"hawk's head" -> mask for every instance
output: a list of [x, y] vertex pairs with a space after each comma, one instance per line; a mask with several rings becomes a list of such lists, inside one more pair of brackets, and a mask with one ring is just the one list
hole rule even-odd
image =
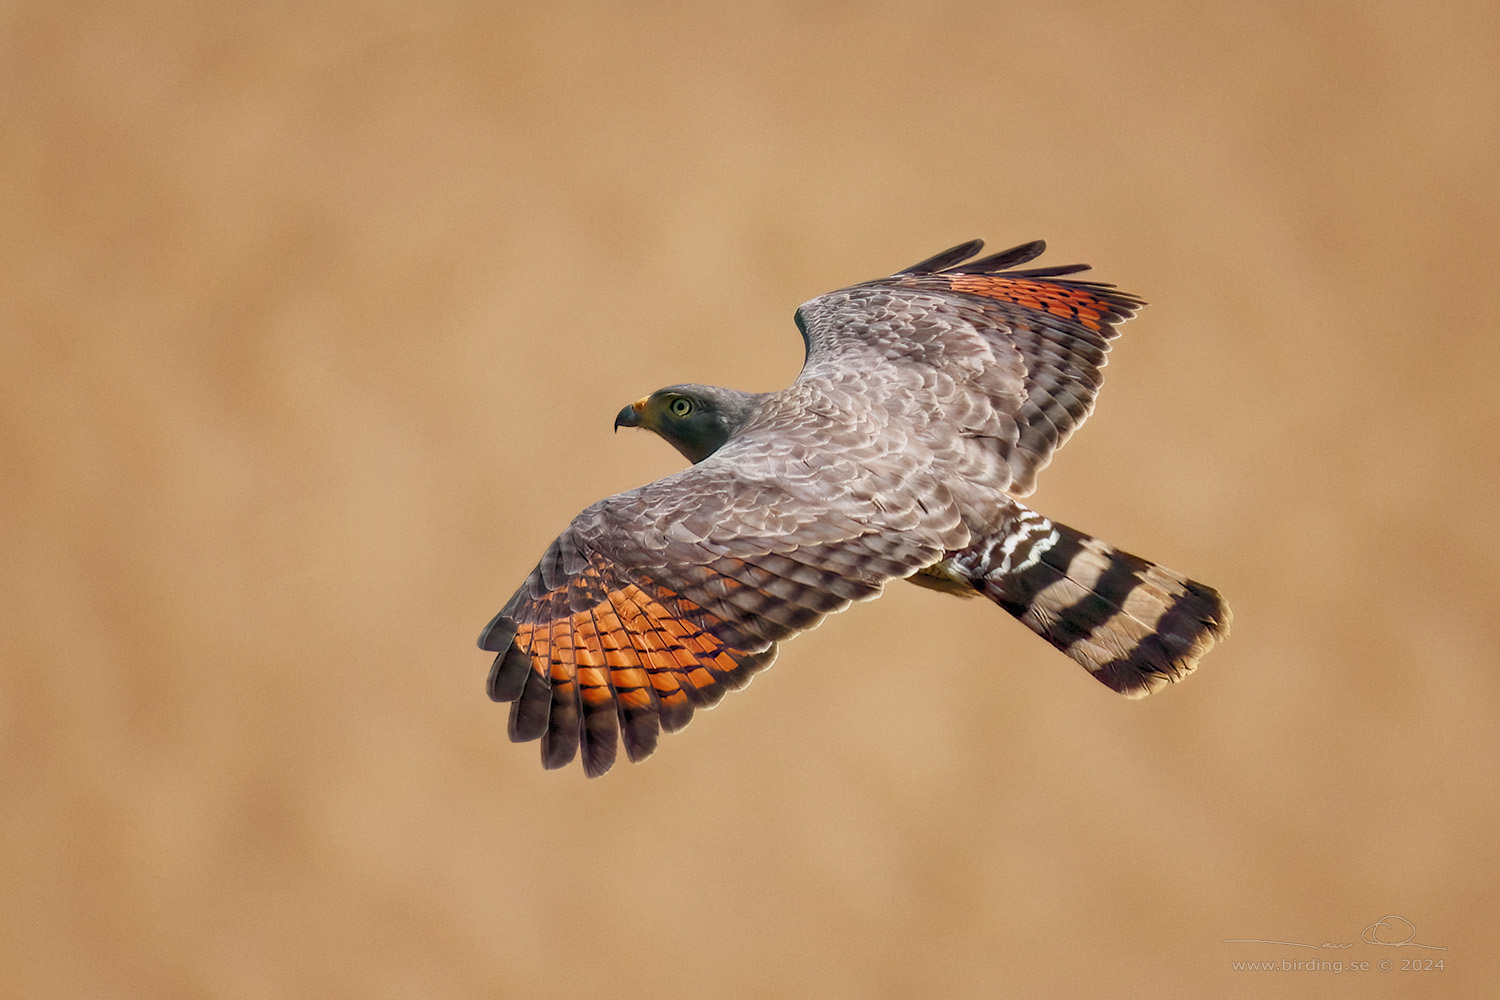
[[651, 430], [671, 444], [691, 462], [696, 464], [717, 451], [750, 418], [759, 395], [719, 387], [685, 384], [663, 388], [624, 407], [616, 418], [614, 427], [641, 427]]

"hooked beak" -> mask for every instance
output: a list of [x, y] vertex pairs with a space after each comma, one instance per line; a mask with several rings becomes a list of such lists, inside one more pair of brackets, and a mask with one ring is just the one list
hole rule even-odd
[[613, 426], [616, 433], [621, 426], [630, 427], [638, 427], [642, 425], [641, 416], [649, 397], [643, 397], [623, 408], [617, 416]]

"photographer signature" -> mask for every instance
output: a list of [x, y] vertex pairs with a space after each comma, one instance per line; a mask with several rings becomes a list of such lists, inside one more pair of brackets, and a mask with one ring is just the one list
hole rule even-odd
[[[1397, 947], [1414, 947], [1432, 950], [1447, 951], [1446, 947], [1419, 943], [1415, 941], [1416, 929], [1413, 923], [1400, 915], [1388, 914], [1366, 926], [1361, 933], [1361, 941], [1370, 945]], [[1353, 943], [1335, 943], [1325, 942], [1320, 945], [1269, 939], [1223, 939], [1223, 943], [1260, 943], [1314, 949], [1345, 949], [1353, 947]]]

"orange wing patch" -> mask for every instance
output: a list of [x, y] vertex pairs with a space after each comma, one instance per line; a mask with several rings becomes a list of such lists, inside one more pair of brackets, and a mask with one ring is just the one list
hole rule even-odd
[[[596, 776], [612, 767], [621, 739], [630, 760], [640, 760], [654, 752], [661, 729], [671, 732], [686, 726], [696, 707], [712, 707], [730, 690], [740, 688], [775, 656], [768, 642], [755, 649], [735, 647], [715, 633], [725, 621], [689, 598], [653, 581], [616, 582], [607, 562], [595, 561], [548, 594], [503, 612], [487, 631], [480, 644], [498, 653], [488, 686], [493, 700], [512, 702], [510, 733], [515, 741], [540, 739], [544, 766], [552, 768], [567, 765], [582, 747], [586, 774]], [[723, 593], [733, 593], [746, 585], [721, 575], [712, 582]]]
[[945, 274], [940, 277], [954, 291], [1005, 301], [1075, 321], [1092, 330], [1099, 331], [1104, 320], [1116, 311], [1111, 303], [1084, 287], [1019, 278], [978, 274]]

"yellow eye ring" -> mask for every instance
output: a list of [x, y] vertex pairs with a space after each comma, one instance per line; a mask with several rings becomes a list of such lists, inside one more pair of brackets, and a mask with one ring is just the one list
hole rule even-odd
[[685, 417], [691, 413], [693, 408], [692, 402], [688, 399], [684, 397], [676, 397], [669, 404], [670, 410], [673, 415], [680, 418]]

